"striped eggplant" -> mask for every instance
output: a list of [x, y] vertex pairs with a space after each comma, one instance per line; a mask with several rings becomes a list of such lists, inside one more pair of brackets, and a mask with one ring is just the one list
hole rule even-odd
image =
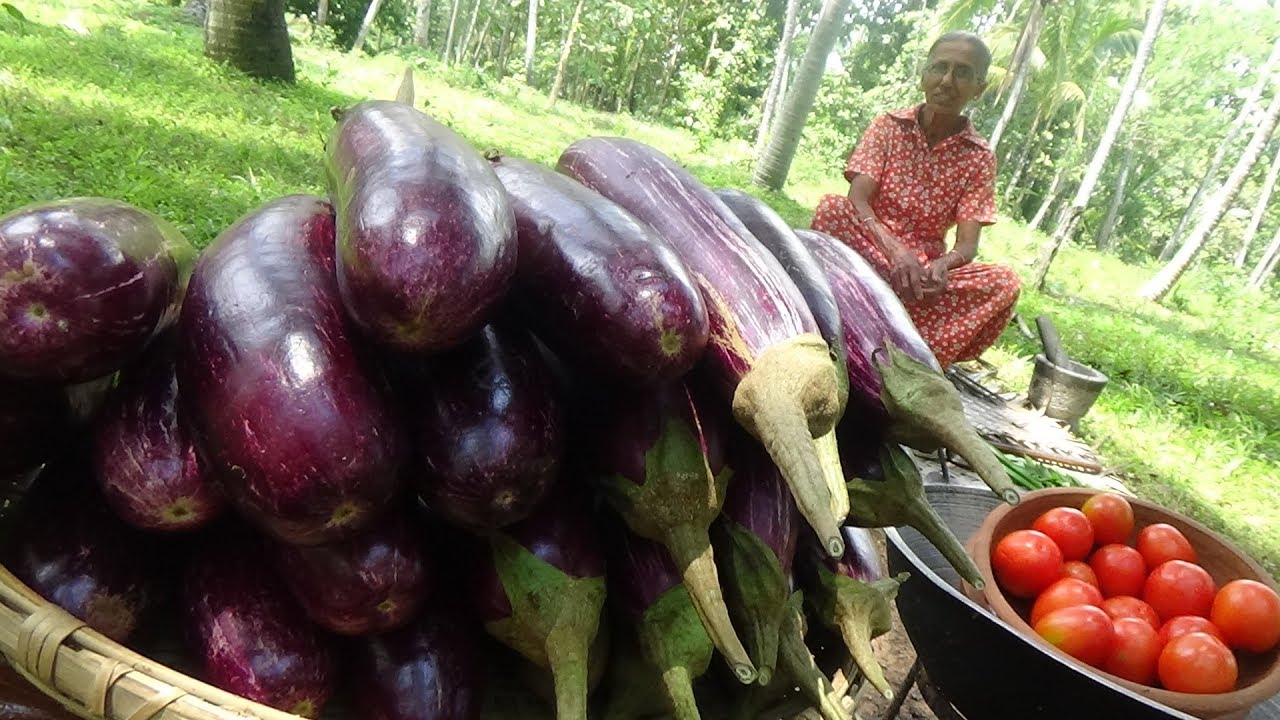
[[597, 431], [595, 440], [597, 472], [603, 496], [636, 535], [663, 544], [680, 573], [709, 635], [742, 683], [753, 682], [757, 672], [733, 625], [725, 605], [708, 530], [722, 508], [731, 471], [724, 462], [724, 434], [737, 429], [727, 412], [715, 413], [718, 405], [695, 393], [688, 383], [676, 382], [616, 394]]
[[516, 277], [518, 302], [513, 303], [552, 350], [608, 377], [644, 384], [675, 380], [688, 372], [701, 357], [710, 331], [704, 301], [682, 260], [662, 237], [615, 203], [570, 178], [540, 164], [513, 157], [490, 158], [515, 214], [519, 250]]
[[666, 155], [647, 145], [630, 139], [597, 137], [576, 141], [560, 156], [558, 168], [620, 205], [651, 226], [675, 248], [697, 281], [708, 309], [711, 332], [706, 354], [711, 377], [725, 402], [732, 404], [735, 418], [763, 443], [781, 470], [804, 518], [812, 525], [833, 558], [844, 550], [814, 439], [830, 432], [842, 414], [838, 376], [817, 324], [800, 291], [776, 258], [757, 242], [714, 193]]
[[881, 277], [856, 251], [830, 236], [813, 230], [796, 230], [797, 235], [817, 258], [834, 290], [844, 324], [847, 347], [851, 404], [857, 408], [845, 414], [858, 433], [880, 436], [886, 431], [890, 439], [929, 453], [943, 446], [963, 457], [988, 486], [1012, 506], [1019, 503], [1019, 495], [1002, 464], [966, 418], [958, 391], [944, 376], [934, 356], [917, 332], [904, 306]]

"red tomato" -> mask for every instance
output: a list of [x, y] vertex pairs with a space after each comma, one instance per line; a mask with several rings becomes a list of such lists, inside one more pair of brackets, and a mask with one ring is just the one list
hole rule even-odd
[[1225, 643], [1226, 639], [1222, 634], [1220, 629], [1208, 619], [1200, 616], [1185, 615], [1171, 618], [1163, 623], [1159, 629], [1159, 635], [1163, 644], [1167, 644], [1178, 637], [1195, 632], [1200, 632], [1214, 636]]
[[1191, 633], [1170, 641], [1161, 652], [1158, 663], [1158, 676], [1163, 686], [1170, 691], [1203, 694], [1227, 692], [1235, 688], [1238, 672], [1236, 660], [1230, 649], [1220, 640], [1206, 633]]
[[1017, 597], [1033, 598], [1055, 581], [1061, 577], [1062, 553], [1052, 539], [1038, 531], [1025, 529], [1012, 532], [999, 541], [992, 553], [992, 566], [997, 581], [1006, 592]]
[[1093, 548], [1094, 532], [1091, 524], [1082, 511], [1069, 507], [1055, 507], [1045, 512], [1034, 521], [1031, 528], [1047, 535], [1059, 546], [1065, 561], [1083, 560]]
[[1114, 493], [1100, 493], [1092, 496], [1083, 503], [1081, 510], [1088, 519], [1093, 529], [1096, 543], [1102, 545], [1127, 542], [1134, 529], [1134, 516], [1131, 504], [1121, 495]]
[[1156, 610], [1163, 621], [1179, 615], [1191, 615], [1209, 617], [1217, 588], [1211, 576], [1200, 566], [1181, 560], [1171, 560], [1152, 570], [1143, 587], [1141, 597]]
[[1130, 618], [1140, 619], [1148, 623], [1153, 629], [1158, 631], [1161, 627], [1161, 621], [1155, 610], [1147, 603], [1138, 598], [1131, 596], [1117, 596], [1105, 599], [1100, 605], [1113, 619]]
[[1197, 554], [1188, 539], [1174, 526], [1163, 523], [1156, 523], [1145, 527], [1138, 533], [1137, 548], [1150, 568], [1154, 568], [1170, 560], [1178, 559], [1193, 563], [1197, 562]]
[[1105, 662], [1110, 653], [1114, 637], [1113, 621], [1101, 608], [1090, 605], [1079, 605], [1059, 609], [1047, 614], [1034, 625], [1035, 631], [1048, 642], [1081, 661], [1096, 667]]
[[1097, 549], [1090, 560], [1090, 565], [1097, 577], [1104, 597], [1125, 596], [1139, 596], [1142, 592], [1144, 581], [1147, 575], [1147, 569], [1141, 554], [1134, 548], [1120, 544], [1109, 544]]
[[1063, 577], [1073, 577], [1088, 583], [1096, 587], [1100, 586], [1096, 575], [1088, 563], [1078, 560], [1064, 562], [1063, 567]]
[[1270, 587], [1254, 580], [1240, 579], [1226, 583], [1215, 595], [1209, 616], [1213, 624], [1219, 628], [1228, 646], [1254, 652], [1266, 652], [1280, 642], [1280, 596]]
[[1101, 606], [1103, 599], [1098, 588], [1083, 581], [1073, 578], [1061, 578], [1040, 593], [1036, 599], [1030, 614], [1030, 622], [1033, 626], [1045, 615], [1057, 609], [1079, 605]]
[[1134, 617], [1126, 617], [1113, 620], [1114, 636], [1113, 647], [1101, 669], [1119, 677], [1135, 682], [1150, 685], [1157, 678], [1157, 668], [1163, 645], [1160, 641], [1156, 630], [1145, 621]]

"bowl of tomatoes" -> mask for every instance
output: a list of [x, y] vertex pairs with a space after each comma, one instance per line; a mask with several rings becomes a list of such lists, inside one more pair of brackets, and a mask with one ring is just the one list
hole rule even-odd
[[1280, 693], [1280, 598], [1273, 580], [1259, 564], [1220, 535], [1192, 519], [1147, 501], [1110, 492], [1081, 488], [1054, 488], [1025, 493], [1019, 506], [996, 506], [967, 544], [984, 578], [985, 588], [967, 590], [1013, 628], [1132, 691], [1196, 717], [1222, 719], [1244, 718], [1252, 707]]

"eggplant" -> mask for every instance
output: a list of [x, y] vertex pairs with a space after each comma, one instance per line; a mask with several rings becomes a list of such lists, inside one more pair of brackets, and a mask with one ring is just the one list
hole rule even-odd
[[799, 513], [778, 468], [755, 438], [740, 430], [729, 438], [729, 460], [734, 476], [717, 529], [718, 553], [721, 561], [730, 613], [738, 627], [743, 628], [746, 643], [759, 674], [758, 682], [762, 687], [770, 684], [776, 664], [780, 624], [788, 596], [801, 519]]
[[192, 555], [183, 578], [184, 631], [187, 643], [206, 681], [224, 690], [268, 706], [305, 717], [317, 717], [332, 694], [335, 682], [335, 661], [330, 641], [309, 621], [264, 557], [270, 557], [261, 537], [253, 535], [245, 525], [228, 523], [203, 536]]
[[507, 321], [491, 323], [459, 347], [423, 361], [414, 391], [415, 451], [419, 473], [418, 492], [431, 509], [449, 522], [472, 529], [488, 529], [506, 526], [527, 516], [544, 497], [559, 472], [565, 441], [562, 403], [551, 372], [537, 350], [532, 337], [525, 328]]
[[109, 506], [122, 520], [139, 529], [157, 531], [187, 531], [205, 526], [221, 514], [227, 504], [213, 477], [205, 468], [181, 412], [175, 364], [176, 338], [170, 331], [157, 338], [140, 359], [122, 371], [117, 384], [96, 421], [93, 432], [95, 477]]
[[[980, 590], [985, 586], [981, 573], [959, 540], [928, 501], [918, 468], [902, 448], [888, 442], [867, 455], [846, 464], [855, 468], [867, 467], [865, 475], [851, 478], [848, 485], [853, 507], [848, 523], [852, 526], [868, 528], [912, 526], [935, 546], [965, 581]], [[849, 442], [846, 447], [850, 454], [857, 451], [858, 445]]]
[[706, 352], [710, 373], [724, 401], [731, 403], [737, 420], [762, 442], [782, 471], [805, 519], [811, 524], [832, 556], [839, 557], [843, 547], [814, 439], [831, 432], [842, 412], [837, 374], [815, 320], [799, 290], [778, 261], [741, 226], [714, 193], [666, 155], [642, 142], [621, 138], [588, 138], [574, 143], [560, 156], [558, 168], [631, 212], [638, 219], [649, 224], [675, 248], [697, 280], [708, 309], [711, 333]]
[[0, 217], [0, 319], [0, 374], [24, 379], [76, 383], [108, 375], [138, 356], [157, 333], [173, 323], [196, 251], [177, 228], [159, 216], [120, 200], [92, 197], [76, 197], [23, 206]]
[[857, 252], [829, 235], [809, 230], [794, 231], [820, 263], [834, 291], [844, 323], [852, 409], [845, 416], [858, 428], [852, 432], [886, 438], [929, 453], [943, 446], [965, 458], [982, 480], [1008, 504], [1018, 505], [1020, 495], [992, 449], [967, 421], [958, 391], [943, 374], [934, 356], [916, 330], [904, 306], [885, 282]]
[[36, 480], [36, 486], [19, 515], [5, 563], [14, 575], [45, 599], [56, 604], [103, 635], [123, 644], [128, 641], [145, 619], [158, 596], [156, 552], [139, 532], [121, 522], [108, 510], [92, 479], [92, 466], [87, 453], [75, 447], [66, 456], [51, 462]]
[[552, 350], [604, 375], [637, 385], [672, 381], [686, 374], [702, 356], [710, 332], [707, 312], [700, 293], [683, 261], [660, 235], [612, 201], [550, 168], [517, 157], [493, 158], [495, 172], [505, 188], [515, 215], [518, 241], [516, 286], [525, 318]]
[[202, 455], [240, 512], [277, 539], [302, 545], [332, 542], [354, 535], [373, 521], [396, 493], [407, 446], [400, 422], [388, 400], [381, 376], [345, 319], [334, 275], [334, 220], [331, 207], [319, 198], [296, 194], [273, 200], [236, 221], [204, 251], [193, 273], [180, 318], [180, 342], [177, 355], [179, 394]]
[[343, 303], [356, 324], [377, 342], [401, 351], [424, 353], [448, 349], [482, 328], [505, 295], [516, 271], [517, 247], [514, 216], [502, 187], [488, 162], [463, 137], [411, 106], [393, 101], [365, 101], [343, 111], [327, 142], [326, 164], [327, 184], [337, 213], [337, 277]]
[[[806, 597], [815, 616], [830, 627], [839, 631], [854, 661], [865, 678], [887, 699], [892, 699], [893, 693], [874, 654], [870, 641], [892, 629], [892, 613], [889, 603], [894, 599], [901, 584], [909, 578], [906, 571], [890, 578], [868, 530], [845, 526], [846, 554], [837, 561], [825, 556], [816, 542], [802, 543], [802, 579], [808, 590]], [[856, 499], [851, 498], [852, 506], [857, 506]]]
[[721, 511], [731, 470], [725, 464], [723, 435], [735, 429], [727, 412], [716, 414], [705, 398], [696, 398], [688, 383], [676, 382], [616, 395], [591, 444], [597, 448], [597, 466], [602, 494], [633, 532], [643, 538], [662, 544], [679, 571], [708, 634], [742, 683], [753, 683], [758, 671], [737, 634], [726, 608], [708, 530]]
[[62, 387], [54, 383], [14, 380], [0, 377], [0, 481], [5, 481], [36, 469], [58, 449], [58, 438], [70, 428], [70, 409]]
[[531, 516], [521, 521], [487, 534], [474, 565], [472, 596], [487, 632], [534, 664], [553, 672], [558, 720], [585, 720], [587, 711], [589, 649], [597, 635], [606, 594], [604, 555], [590, 509], [581, 495], [563, 484], [553, 489]]
[[378, 524], [347, 540], [318, 546], [301, 546], [279, 543], [275, 546], [277, 566], [294, 598], [313, 622], [329, 631], [344, 635], [361, 635], [396, 629], [412, 619], [427, 597], [433, 575], [432, 557], [421, 549], [420, 540], [401, 513], [392, 511], [384, 515]]
[[[607, 693], [599, 715], [603, 720], [639, 720], [661, 715], [672, 710], [671, 702], [665, 694], [654, 693], [654, 688], [662, 684], [663, 680], [658, 668], [645, 655], [641, 648], [634, 620], [626, 613], [615, 610], [611, 633], [614, 638], [604, 681]], [[609, 582], [616, 585], [611, 568]]]
[[609, 578], [612, 594], [618, 599], [621, 616], [636, 628], [642, 653], [659, 671], [670, 707], [676, 720], [697, 720], [700, 716], [693, 690], [693, 681], [706, 672], [715, 649], [676, 567], [663, 547], [622, 529], [612, 534]]
[[[843, 416], [849, 393], [847, 363], [847, 352], [839, 309], [832, 289], [817, 261], [782, 218], [764, 202], [740, 190], [728, 188], [719, 188], [714, 191], [735, 218], [777, 259], [796, 285], [811, 311], [836, 366], [840, 412]], [[849, 505], [834, 427], [830, 432], [815, 439], [832, 503], [832, 511], [838, 523], [842, 523], [849, 513]]]
[[405, 627], [357, 639], [351, 664], [355, 698], [363, 716], [369, 720], [477, 720], [485, 694], [484, 655], [479, 631], [469, 613], [455, 604], [436, 601], [430, 604]]

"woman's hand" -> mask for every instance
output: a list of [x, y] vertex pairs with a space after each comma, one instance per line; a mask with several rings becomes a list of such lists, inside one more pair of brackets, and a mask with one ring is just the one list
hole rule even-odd
[[922, 280], [925, 299], [930, 300], [935, 299], [946, 290], [948, 283], [949, 265], [946, 260], [946, 255], [930, 261], [925, 267], [923, 280]]
[[908, 304], [913, 304], [924, 299], [925, 295], [925, 281], [926, 269], [915, 253], [898, 243], [895, 247], [890, 248], [887, 254], [889, 263], [889, 281], [896, 294]]

